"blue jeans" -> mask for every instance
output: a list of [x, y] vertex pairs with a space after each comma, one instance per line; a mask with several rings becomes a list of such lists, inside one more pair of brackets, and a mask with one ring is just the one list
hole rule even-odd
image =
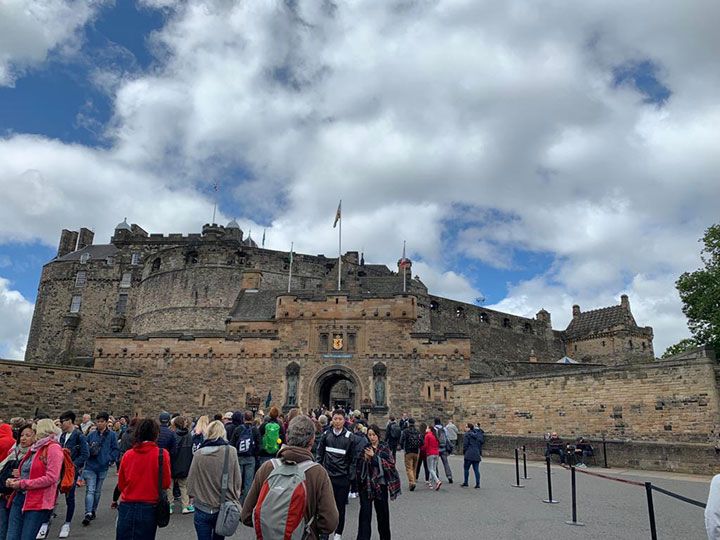
[[10, 511], [8, 525], [7, 540], [34, 540], [43, 523], [49, 521], [51, 510], [31, 511], [22, 512], [22, 507], [25, 501], [25, 494], [18, 492], [13, 501]]
[[252, 484], [255, 473], [255, 456], [239, 456], [238, 459], [241, 472], [242, 484], [241, 504], [243, 503]]
[[475, 478], [475, 483], [476, 487], [480, 486], [480, 482], [479, 461], [472, 461], [464, 460], [463, 464], [464, 474], [464, 484], [466, 485], [468, 484], [469, 472], [470, 466], [472, 466]]
[[7, 499], [3, 496], [0, 500], [0, 540], [5, 540], [7, 533], [9, 514], [9, 509], [6, 509]]
[[145, 503], [120, 503], [118, 507], [118, 515], [116, 527], [116, 540], [152, 540], [156, 538], [157, 526], [155, 510], [156, 505]]
[[207, 513], [195, 507], [194, 518], [194, 525], [197, 536], [197, 540], [223, 540], [225, 537], [215, 534], [214, 530], [218, 517], [218, 513], [213, 514]]
[[85, 469], [83, 473], [83, 477], [86, 483], [85, 512], [87, 514], [96, 512], [102, 491], [102, 486], [107, 474], [107, 469], [100, 471], [94, 471]]

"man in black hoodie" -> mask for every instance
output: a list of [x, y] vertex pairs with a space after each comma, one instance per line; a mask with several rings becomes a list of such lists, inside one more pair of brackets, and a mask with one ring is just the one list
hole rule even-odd
[[226, 440], [231, 441], [233, 433], [239, 426], [243, 425], [244, 421], [244, 415], [242, 411], [236, 411], [232, 413], [231, 422], [225, 425], [227, 436]]
[[232, 432], [232, 437], [228, 437], [230, 444], [236, 449], [242, 477], [242, 486], [241, 503], [243, 503], [248, 494], [254, 478], [256, 467], [256, 462], [260, 447], [260, 437], [258, 428], [253, 425], [254, 414], [250, 411], [246, 411], [243, 416], [244, 421], [242, 425], [235, 428]]

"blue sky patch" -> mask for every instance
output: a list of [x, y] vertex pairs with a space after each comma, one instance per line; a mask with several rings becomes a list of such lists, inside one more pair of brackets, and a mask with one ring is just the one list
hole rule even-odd
[[626, 63], [613, 69], [613, 83], [615, 87], [626, 85], [632, 86], [639, 92], [645, 96], [644, 102], [650, 104], [663, 105], [670, 97], [673, 92], [659, 80], [659, 75], [660, 69], [658, 65], [650, 60], [644, 60], [642, 61], [635, 61]]

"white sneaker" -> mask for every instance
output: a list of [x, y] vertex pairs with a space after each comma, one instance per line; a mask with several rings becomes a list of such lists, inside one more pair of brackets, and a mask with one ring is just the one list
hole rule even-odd
[[342, 538], [340, 534], [335, 533], [333, 537], [333, 540], [342, 540]]
[[48, 528], [49, 524], [47, 523], [43, 523], [36, 536], [36, 540], [42, 540], [46, 538], [47, 536]]
[[70, 529], [70, 523], [66, 523], [62, 525], [58, 538], [65, 538], [69, 537]]

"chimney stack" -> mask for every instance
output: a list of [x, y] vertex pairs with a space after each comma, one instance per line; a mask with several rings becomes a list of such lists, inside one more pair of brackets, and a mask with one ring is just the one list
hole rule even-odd
[[61, 257], [70, 253], [74, 251], [77, 243], [78, 236], [78, 232], [65, 229], [62, 230], [57, 255], [57, 257]]
[[80, 230], [77, 243], [77, 251], [93, 244], [94, 236], [94, 232], [87, 228], [83, 227]]
[[574, 318], [578, 317], [581, 313], [580, 306], [576, 304], [577, 305], [573, 305], [573, 318]]

